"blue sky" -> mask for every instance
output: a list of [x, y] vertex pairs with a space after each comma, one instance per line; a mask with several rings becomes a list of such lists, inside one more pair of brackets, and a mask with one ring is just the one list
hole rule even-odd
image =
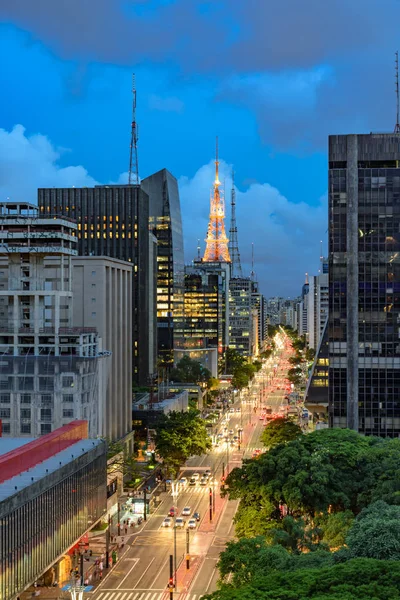
[[297, 296], [306, 271], [317, 272], [320, 239], [326, 240], [327, 219], [326, 196], [326, 150], [328, 133], [391, 131], [395, 125], [394, 64], [400, 8], [399, 0], [383, 0], [377, 12], [376, 0], [336, 0], [328, 4], [317, 0], [280, 0], [134, 0], [69, 0], [68, 4], [47, 0], [1, 0], [0, 5], [0, 197], [5, 198], [35, 200], [38, 185], [87, 185], [117, 181], [128, 168], [131, 112], [131, 74], [136, 72], [139, 133], [139, 167], [142, 178], [165, 166], [179, 179], [187, 261], [193, 257], [198, 239], [205, 240], [215, 138], [218, 134], [227, 192], [230, 187], [230, 170], [233, 165], [237, 189], [239, 240], [245, 270], [250, 271], [251, 242], [255, 243], [256, 269], [265, 295]]

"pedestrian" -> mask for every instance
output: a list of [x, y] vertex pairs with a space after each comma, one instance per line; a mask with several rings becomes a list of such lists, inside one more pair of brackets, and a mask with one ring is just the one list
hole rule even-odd
[[101, 561], [100, 560], [99, 567], [100, 572], [102, 572], [103, 568], [103, 562]]
[[125, 535], [127, 535], [128, 529], [127, 525], [126, 527], [125, 525]]

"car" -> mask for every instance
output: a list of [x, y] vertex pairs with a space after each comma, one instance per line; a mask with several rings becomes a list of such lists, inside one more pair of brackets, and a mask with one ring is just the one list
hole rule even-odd
[[196, 480], [193, 478], [192, 477], [189, 481], [189, 486], [195, 486], [196, 484]]
[[194, 512], [196, 513], [193, 513], [192, 518], [196, 520], [196, 521], [200, 521], [200, 514], [198, 512]]
[[172, 479], [166, 479], [165, 481], [166, 485], [171, 485], [172, 483]]
[[175, 507], [171, 507], [168, 514], [169, 517], [173, 517], [177, 515], [178, 513], [178, 509]]
[[233, 435], [234, 433], [233, 429], [229, 429], [229, 433], [228, 431], [229, 435]]
[[236, 408], [236, 413], [240, 413], [241, 412], [241, 408], [237, 407], [239, 408]]
[[236, 443], [239, 439], [239, 436], [235, 435], [233, 438], [233, 439]]
[[217, 438], [220, 439], [223, 437], [223, 433], [219, 432], [217, 435]]
[[179, 480], [179, 484], [183, 486], [186, 486], [188, 482], [187, 483], [187, 478], [183, 477], [180, 479]]
[[234, 413], [235, 411], [235, 410], [232, 406], [229, 410], [230, 413]]
[[197, 527], [197, 523], [196, 519], [192, 518], [188, 521], [188, 528], [191, 529], [195, 529]]
[[211, 475], [211, 471], [207, 469], [204, 473], [203, 476], [204, 477], [205, 477], [209, 478]]
[[200, 474], [197, 472], [195, 472], [192, 476], [192, 478], [196, 480], [196, 481], [200, 479]]
[[207, 478], [202, 478], [200, 481], [200, 486], [206, 486], [207, 484]]
[[172, 526], [172, 518], [168, 517], [166, 517], [163, 521], [161, 525], [163, 527], [168, 528]]
[[191, 512], [191, 508], [187, 506], [185, 507], [184, 507], [181, 514], [183, 515], [181, 516], [190, 516]]
[[175, 519], [175, 527], [178, 528], [184, 528], [186, 523], [186, 521], [182, 518], [180, 517]]

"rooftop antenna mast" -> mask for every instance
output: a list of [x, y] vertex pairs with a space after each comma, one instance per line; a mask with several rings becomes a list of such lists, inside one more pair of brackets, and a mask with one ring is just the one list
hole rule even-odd
[[197, 260], [200, 261], [201, 259], [201, 253], [200, 255], [201, 251], [200, 244], [200, 239], [198, 239], [197, 250]]
[[236, 198], [234, 180], [234, 172], [232, 169], [232, 179], [231, 202], [231, 221], [229, 233], [229, 243], [228, 247], [231, 260], [231, 278], [243, 277], [242, 269], [241, 265], [240, 254], [238, 244], [238, 240], [236, 218], [236, 212], [235, 208], [236, 204]]
[[396, 102], [396, 123], [394, 131], [394, 133], [400, 133], [400, 122], [399, 124], [400, 119], [399, 112], [400, 112], [399, 93], [399, 70], [398, 55], [398, 51], [396, 51], [395, 54], [395, 80]]
[[130, 158], [128, 176], [128, 185], [139, 185], [138, 153], [137, 145], [138, 141], [138, 127], [136, 121], [136, 89], [135, 74], [132, 74], [132, 93], [133, 97], [132, 102], [132, 118], [131, 131], [130, 154]]
[[255, 281], [254, 261], [254, 243], [252, 243], [252, 267], [250, 275], [251, 280], [254, 281]]

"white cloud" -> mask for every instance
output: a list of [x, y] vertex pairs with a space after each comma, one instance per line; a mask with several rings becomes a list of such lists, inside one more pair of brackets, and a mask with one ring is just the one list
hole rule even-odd
[[57, 162], [63, 149], [56, 149], [45, 135], [38, 134], [27, 136], [23, 125], [17, 125], [9, 132], [0, 128], [0, 202], [5, 200], [37, 202], [37, 187], [46, 187], [92, 186], [97, 184], [96, 180], [90, 176], [84, 166], [71, 166], [63, 168], [58, 166]]
[[[236, 190], [238, 236], [244, 272], [249, 275], [251, 268], [251, 243], [254, 242], [255, 254], [255, 270], [261, 285], [261, 291], [266, 295], [281, 295], [294, 296], [298, 294], [306, 271], [311, 273], [318, 270], [319, 240], [324, 238], [327, 227], [327, 203], [325, 197], [313, 206], [302, 203], [295, 203], [282, 196], [278, 190], [267, 183], [250, 182], [245, 188]], [[56, 149], [46, 136], [39, 134], [27, 136], [23, 125], [17, 125], [9, 132], [0, 128], [0, 202], [5, 200], [37, 202], [37, 187], [93, 186], [99, 183], [82, 166], [59, 167], [58, 162], [63, 149]], [[185, 244], [186, 262], [190, 262], [197, 254], [197, 241], [199, 237], [203, 254], [208, 220], [210, 192], [214, 176], [214, 162], [200, 167], [192, 178], [180, 177], [179, 182]], [[226, 188], [226, 229], [229, 230], [230, 214], [231, 167], [221, 160], [220, 177]], [[127, 172], [118, 176], [116, 183], [126, 183]]]
[[[236, 210], [239, 244], [244, 274], [249, 275], [251, 268], [251, 243], [254, 242], [255, 262], [255, 270], [260, 282], [261, 290], [265, 295], [283, 295], [293, 297], [299, 294], [305, 272], [317, 273], [320, 247], [320, 240], [325, 238], [327, 226], [327, 200], [323, 197], [315, 206], [291, 202], [269, 183], [252, 183], [244, 190], [236, 188]], [[197, 239], [201, 238], [201, 247], [203, 252], [208, 220], [210, 190], [213, 179], [214, 164], [211, 162], [199, 169], [192, 179], [181, 177], [179, 182], [185, 240], [185, 249], [186, 261], [190, 262], [197, 254]], [[230, 177], [231, 167], [220, 161], [221, 181], [225, 181], [226, 195], [226, 228], [228, 233], [230, 221], [230, 192], [232, 183]]]

